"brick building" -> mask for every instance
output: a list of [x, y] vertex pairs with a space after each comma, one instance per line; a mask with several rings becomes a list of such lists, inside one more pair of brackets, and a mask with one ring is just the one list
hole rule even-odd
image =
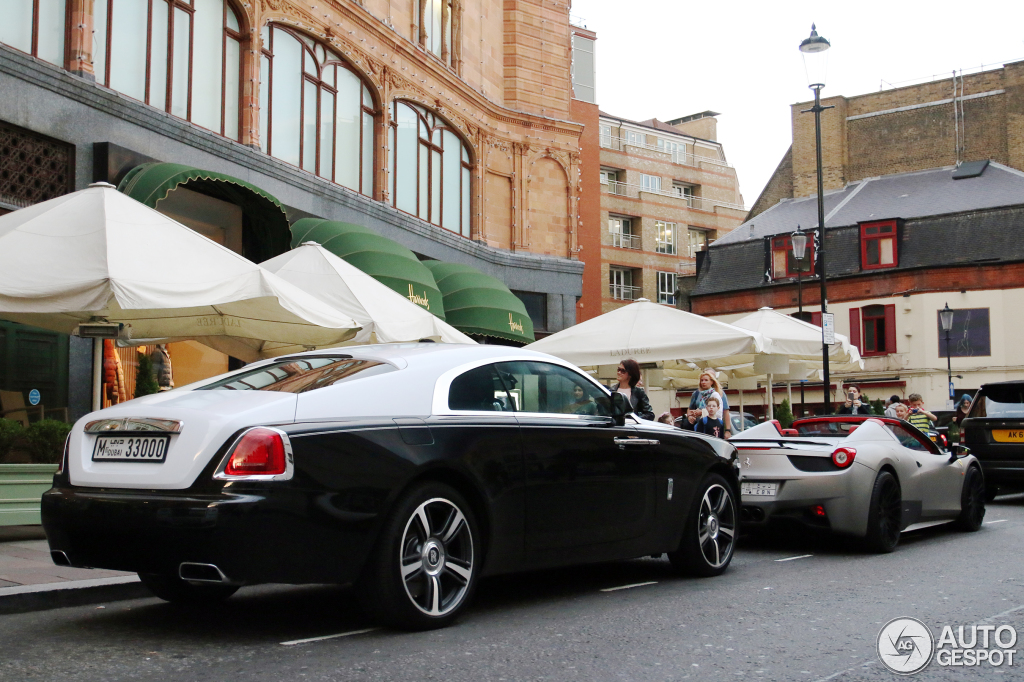
[[[126, 3], [113, 0], [28, 0], [5, 15], [0, 53], [0, 214], [102, 181], [117, 184], [143, 163], [177, 164], [196, 170], [156, 207], [258, 262], [288, 248], [289, 224], [310, 217], [358, 224], [411, 250], [418, 258], [462, 262], [499, 279], [523, 300], [538, 331], [556, 331], [574, 323], [583, 270], [580, 254], [581, 136], [585, 129], [572, 97], [569, 4], [552, 0], [306, 0], [156, 0]], [[0, 388], [42, 388], [46, 405], [70, 405], [74, 415], [89, 407], [90, 342], [4, 325], [0, 332]], [[284, 214], [273, 218], [252, 208], [259, 201], [243, 185], [275, 198]], [[199, 177], [205, 172], [234, 185], [230, 193]]]
[[[842, 382], [856, 381], [873, 399], [919, 392], [933, 409], [943, 409], [947, 396], [946, 357], [949, 352], [957, 395], [975, 390], [984, 382], [1024, 377], [1024, 356], [1017, 341], [1023, 331], [1015, 313], [1024, 302], [1024, 256], [1019, 235], [1024, 207], [1024, 68], [1024, 62], [956, 79], [956, 96], [952, 79], [850, 98], [834, 97], [822, 102], [837, 107], [822, 114], [823, 170], [829, 310], [835, 315], [836, 332], [848, 335], [865, 358], [865, 369], [854, 376], [833, 376], [833, 395]], [[791, 315], [797, 311], [800, 277], [805, 318], [820, 324], [817, 244], [813, 243], [803, 264], [793, 259], [789, 236], [799, 225], [810, 231], [817, 225], [817, 207], [813, 116], [799, 114], [806, 104], [793, 105], [793, 144], [743, 224], [708, 248], [691, 299], [694, 312], [729, 321], [766, 305]], [[947, 304], [955, 311], [950, 350], [938, 325], [938, 311]], [[807, 394], [806, 410], [822, 408], [821, 382]], [[764, 387], [745, 398], [748, 403], [767, 400]], [[779, 402], [785, 389], [776, 385], [774, 401]]]

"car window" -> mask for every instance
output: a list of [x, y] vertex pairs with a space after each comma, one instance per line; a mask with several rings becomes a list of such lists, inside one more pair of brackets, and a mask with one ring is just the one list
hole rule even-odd
[[392, 365], [373, 360], [359, 359], [348, 356], [308, 356], [296, 358], [288, 358], [245, 372], [239, 373], [202, 387], [196, 390], [256, 390], [298, 394], [357, 379], [394, 371], [398, 369]]
[[585, 377], [563, 366], [543, 362], [521, 361], [497, 364], [499, 375], [505, 383], [516, 410], [524, 412], [608, 416], [608, 396]]
[[968, 417], [975, 418], [995, 417], [1000, 418], [1024, 418], [1024, 384], [1011, 384], [1003, 386], [986, 386], [981, 389], [973, 402]]
[[936, 446], [922, 434], [908, 426], [886, 423], [885, 425], [903, 446], [909, 449], [922, 452], [929, 452], [933, 454], [940, 454]]
[[859, 426], [863, 422], [857, 421], [840, 421], [817, 420], [805, 422], [797, 422], [792, 425], [802, 435], [837, 436], [843, 437], [848, 435], [850, 430]]
[[516, 410], [497, 373], [495, 365], [491, 364], [469, 370], [456, 378], [450, 385], [448, 401], [449, 409], [456, 410], [510, 412]]

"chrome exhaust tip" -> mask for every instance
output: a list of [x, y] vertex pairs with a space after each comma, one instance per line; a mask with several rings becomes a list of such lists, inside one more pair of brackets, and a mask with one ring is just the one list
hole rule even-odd
[[226, 584], [230, 582], [223, 572], [215, 564], [188, 562], [182, 562], [179, 567], [179, 577], [183, 580], [189, 582], [209, 583]]
[[73, 565], [68, 556], [64, 551], [58, 550], [50, 550], [50, 555], [53, 562], [56, 566], [72, 567]]

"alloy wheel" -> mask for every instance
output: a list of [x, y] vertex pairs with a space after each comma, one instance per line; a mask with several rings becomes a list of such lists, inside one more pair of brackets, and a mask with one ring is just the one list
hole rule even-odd
[[734, 546], [736, 530], [736, 512], [730, 491], [722, 485], [716, 483], [707, 488], [702, 499], [698, 519], [698, 541], [705, 560], [710, 567], [719, 568], [729, 561]]
[[891, 477], [885, 479], [879, 499], [878, 518], [880, 537], [884, 539], [887, 544], [894, 546], [898, 543], [901, 531], [902, 505], [901, 491], [897, 482]]
[[427, 500], [418, 506], [407, 521], [401, 545], [399, 558], [401, 575], [406, 594], [416, 608], [428, 616], [441, 617], [455, 610], [465, 598], [475, 570], [475, 559], [472, 534], [467, 518], [457, 505], [446, 499], [438, 497]]

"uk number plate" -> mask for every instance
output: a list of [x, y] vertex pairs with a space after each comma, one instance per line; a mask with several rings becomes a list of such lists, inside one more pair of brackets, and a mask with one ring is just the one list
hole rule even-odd
[[143, 436], [111, 435], [99, 435], [96, 441], [92, 457], [92, 461], [143, 462], [149, 462], [162, 463], [165, 459], [169, 445], [170, 435]]
[[744, 496], [776, 496], [778, 487], [778, 482], [743, 482], [741, 485], [741, 494]]

